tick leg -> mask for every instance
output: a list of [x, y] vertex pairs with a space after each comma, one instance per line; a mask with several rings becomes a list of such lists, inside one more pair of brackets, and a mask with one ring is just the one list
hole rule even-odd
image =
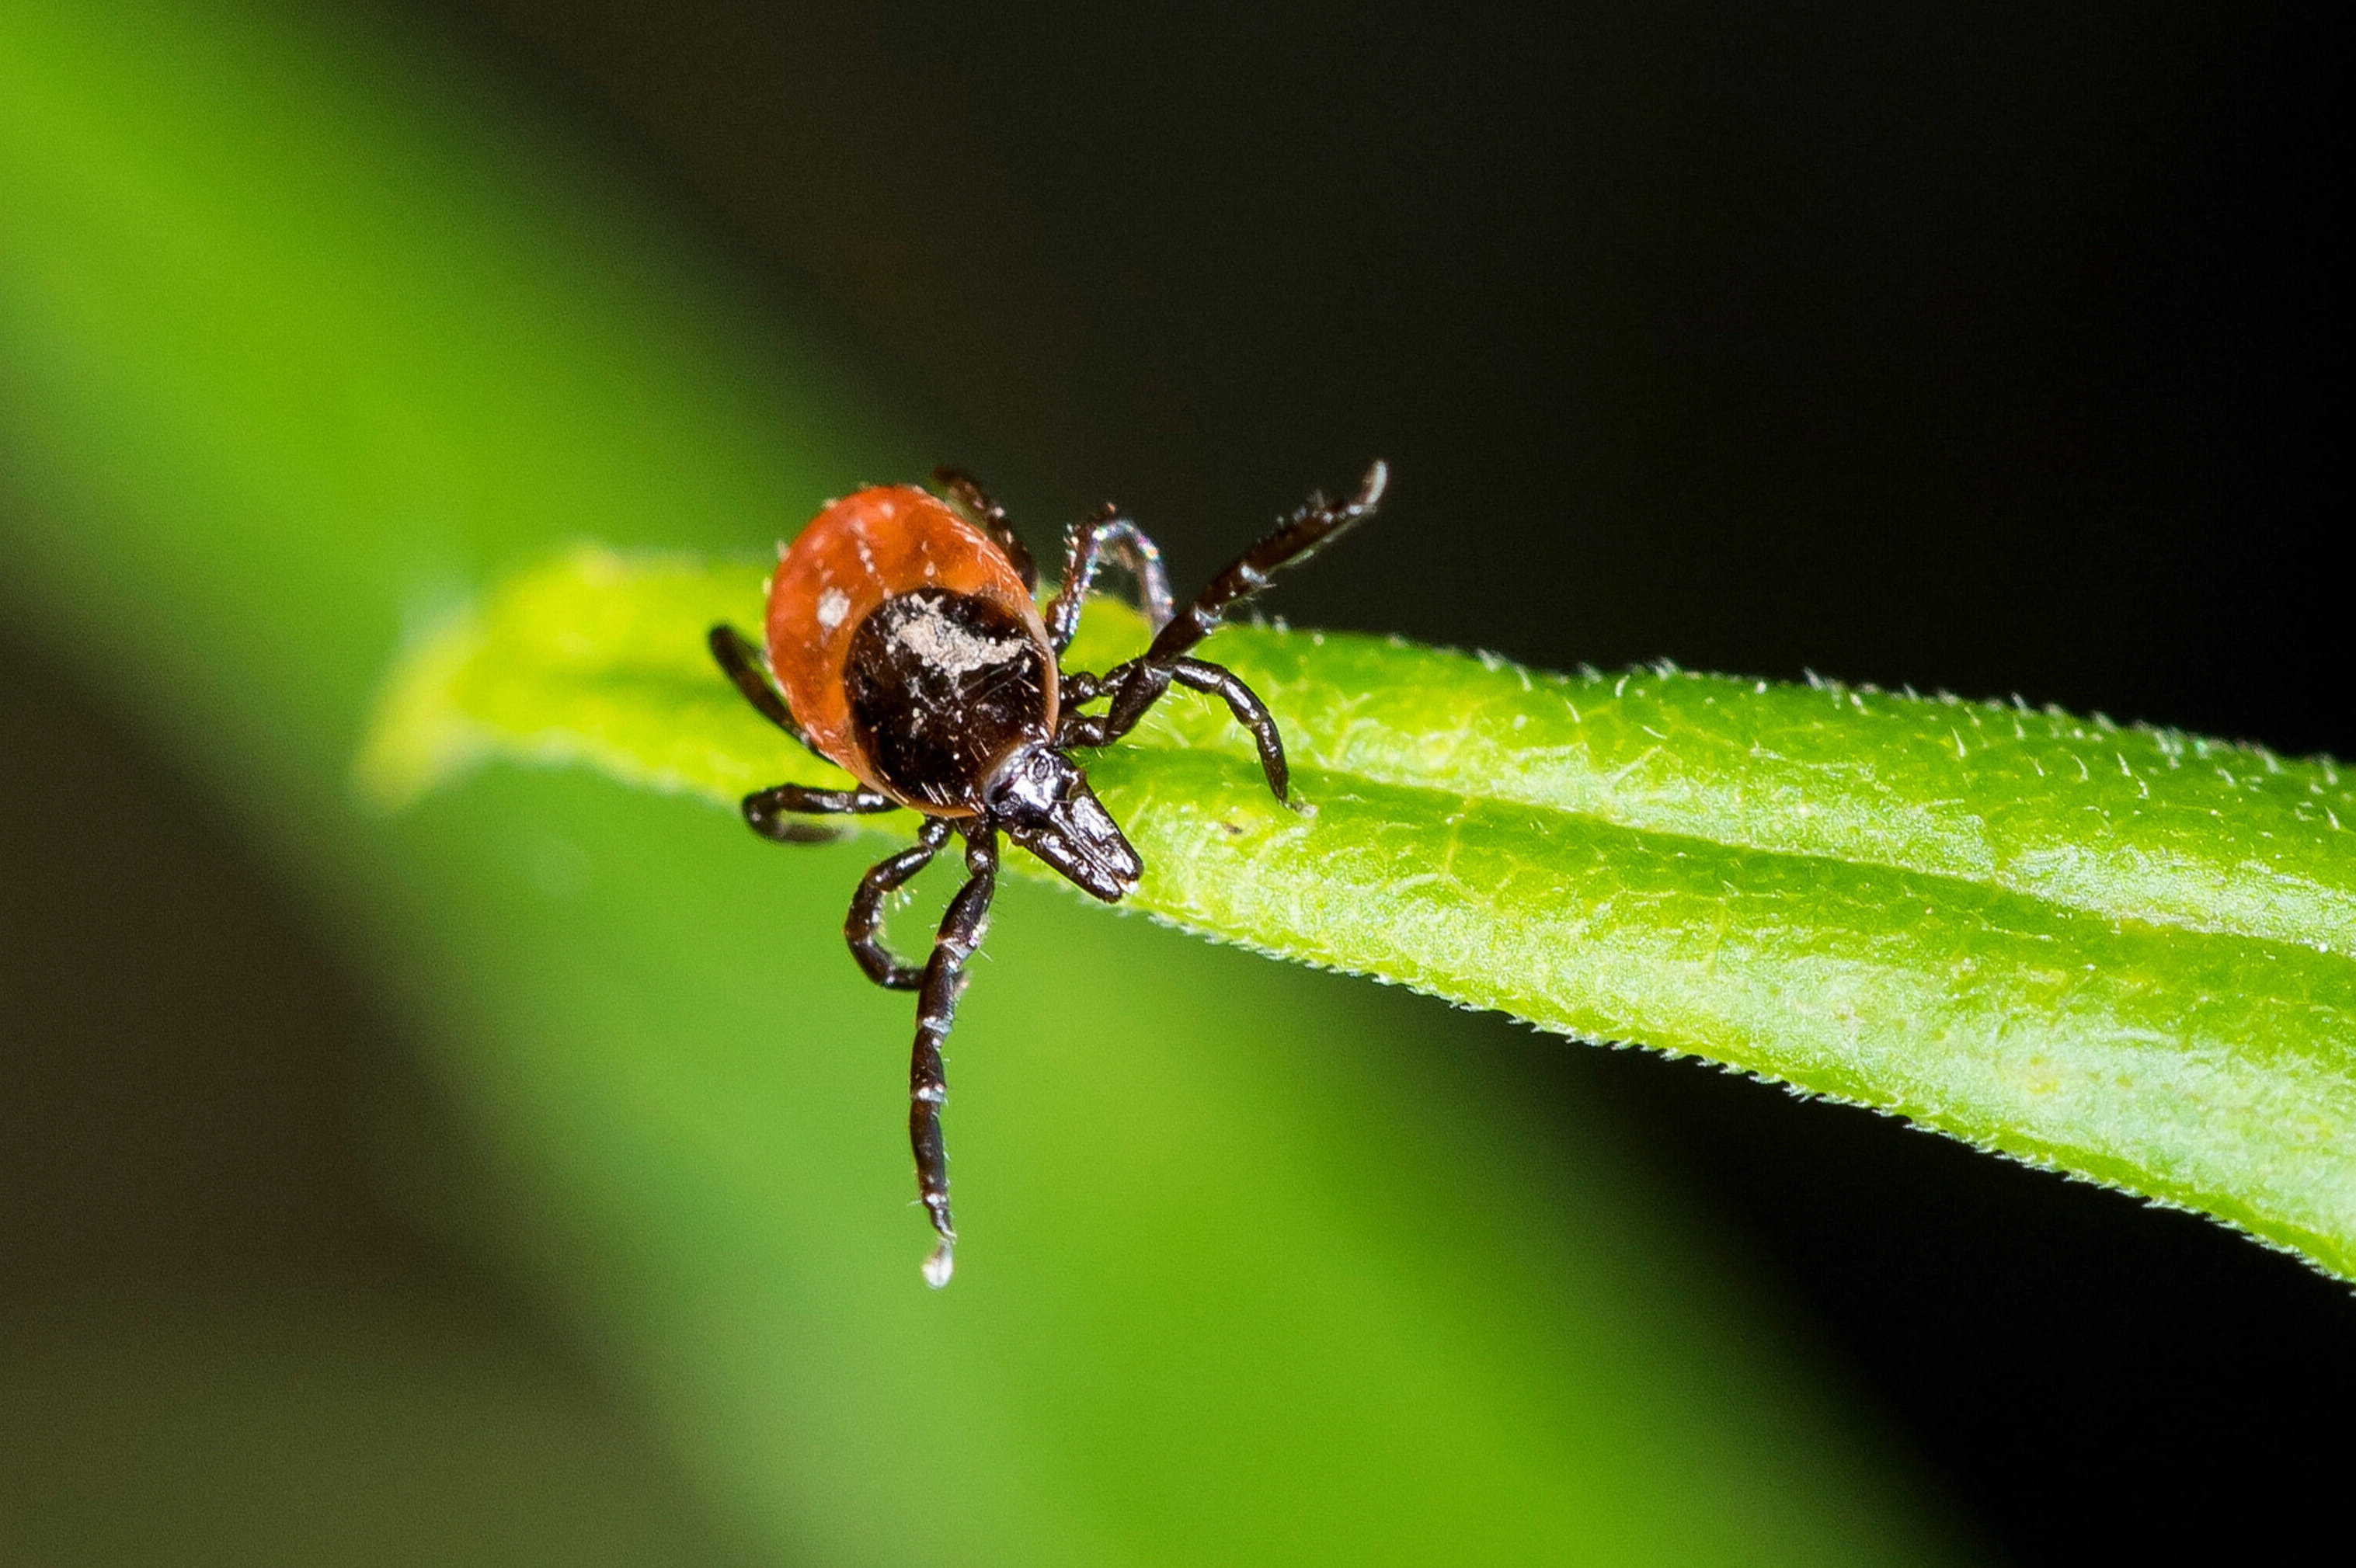
[[834, 790], [783, 784], [744, 796], [740, 806], [747, 823], [756, 834], [777, 842], [805, 843], [826, 842], [838, 836], [838, 829], [793, 820], [794, 816], [868, 815], [897, 810], [899, 803], [877, 792], [863, 789]]
[[948, 818], [927, 817], [916, 845], [878, 863], [866, 873], [851, 904], [844, 929], [847, 943], [860, 967], [875, 985], [889, 990], [914, 990], [919, 988], [925, 970], [898, 962], [882, 944], [884, 900], [918, 874], [934, 858], [953, 829]]
[[[1167, 689], [1188, 652], [1219, 625], [1228, 612], [1265, 589], [1275, 571], [1301, 562], [1376, 510], [1387, 485], [1387, 466], [1378, 461], [1369, 468], [1355, 496], [1338, 506], [1315, 494], [1280, 527], [1231, 563], [1183, 610], [1161, 628], [1146, 653], [1108, 671], [1090, 689], [1111, 696], [1101, 723], [1086, 722], [1074, 744], [1102, 745], [1127, 734]], [[1260, 741], [1263, 762], [1280, 797], [1280, 744], [1276, 766], [1269, 767], [1273, 727], [1260, 728], [1266, 717], [1256, 698], [1251, 699], [1252, 718], [1229, 696], [1230, 707]], [[1224, 686], [1200, 686], [1227, 697]], [[1218, 667], [1193, 661], [1207, 671]]]
[[1220, 572], [1185, 609], [1161, 629], [1141, 663], [1161, 666], [1189, 651], [1220, 624], [1228, 611], [1264, 590], [1274, 572], [1302, 561], [1377, 510], [1387, 484], [1387, 466], [1378, 460], [1369, 468], [1355, 497], [1337, 506], [1314, 494], [1284, 522]]
[[729, 624], [712, 626], [706, 641], [715, 660], [752, 707], [821, 760], [833, 762], [816, 748], [793, 718], [788, 708], [764, 668], [765, 660], [749, 640]]
[[1253, 735], [1269, 788], [1280, 802], [1288, 799], [1289, 769], [1280, 735], [1272, 716], [1248, 685], [1224, 667], [1189, 657], [1178, 659], [1171, 667], [1174, 680], [1194, 689], [1216, 694], [1225, 700], [1237, 722]]
[[1063, 583], [1045, 614], [1051, 645], [1059, 655], [1068, 646], [1077, 626], [1084, 603], [1106, 554], [1129, 571], [1135, 580], [1138, 605], [1157, 633], [1173, 618], [1173, 599], [1159, 549], [1134, 523], [1109, 503], [1069, 533]]
[[969, 474], [957, 467], [945, 465], [935, 470], [935, 482], [946, 491], [955, 506], [990, 536], [1023, 583], [1026, 592], [1035, 596], [1037, 586], [1037, 568], [1030, 553], [1007, 521], [1003, 508], [998, 506]]
[[937, 934], [935, 948], [921, 978], [916, 1035], [910, 1069], [910, 1131], [920, 1197], [939, 1241], [923, 1267], [926, 1283], [937, 1289], [947, 1284], [953, 1271], [956, 1236], [950, 1212], [947, 1160], [939, 1117], [947, 1089], [940, 1048], [950, 1029], [964, 980], [963, 968], [983, 938], [994, 887], [998, 856], [995, 830], [985, 827], [969, 833], [966, 858], [969, 879], [950, 903]]
[[1268, 784], [1279, 801], [1289, 800], [1289, 769], [1280, 733], [1272, 716], [1248, 685], [1225, 667], [1183, 656], [1164, 667], [1133, 669], [1121, 666], [1100, 685], [1093, 677], [1067, 677], [1064, 688], [1072, 709], [1109, 687], [1121, 696], [1143, 693], [1145, 699], [1104, 714], [1084, 714], [1067, 710], [1057, 727], [1056, 748], [1100, 748], [1128, 732], [1173, 682], [1222, 697], [1237, 722], [1252, 733]]

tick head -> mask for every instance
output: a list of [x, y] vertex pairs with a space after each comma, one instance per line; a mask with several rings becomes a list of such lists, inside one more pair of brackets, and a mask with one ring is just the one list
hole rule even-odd
[[1143, 863], [1090, 788], [1081, 769], [1047, 745], [1032, 744], [1015, 751], [984, 789], [987, 812], [1012, 839], [1093, 896], [1114, 902], [1134, 889]]

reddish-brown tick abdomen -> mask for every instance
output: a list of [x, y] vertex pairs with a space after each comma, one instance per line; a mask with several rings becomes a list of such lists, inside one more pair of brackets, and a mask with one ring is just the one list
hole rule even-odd
[[[1022, 581], [991, 540], [936, 496], [912, 485], [867, 488], [827, 506], [783, 553], [769, 585], [766, 630], [767, 659], [795, 718], [818, 749], [868, 785], [905, 798], [880, 779], [853, 731], [844, 669], [855, 635], [867, 617], [890, 598], [928, 588], [987, 599], [1019, 618], [1044, 650], [1048, 645], [1044, 624]], [[1052, 659], [1047, 663], [1045, 726], [1052, 732], [1056, 714]]]

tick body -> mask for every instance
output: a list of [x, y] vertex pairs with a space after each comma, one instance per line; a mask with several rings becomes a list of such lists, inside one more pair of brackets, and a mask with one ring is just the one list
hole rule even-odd
[[[1270, 791], [1285, 800], [1289, 781], [1280, 736], [1266, 708], [1237, 677], [1189, 653], [1277, 571], [1300, 561], [1376, 509], [1387, 479], [1377, 462], [1347, 503], [1312, 499], [1224, 571], [1183, 611], [1174, 611], [1158, 550], [1130, 519], [1108, 505], [1069, 532], [1060, 592], [1041, 610], [1033, 560], [999, 509], [967, 475], [939, 471], [940, 496], [912, 486], [874, 486], [828, 505], [784, 553], [769, 585], [763, 649], [726, 625], [713, 627], [709, 644], [723, 670], [760, 713], [860, 782], [851, 791], [783, 784], [744, 797], [743, 812], [755, 832], [779, 842], [809, 842], [832, 836], [809, 817], [909, 809], [925, 818], [916, 844], [871, 868], [853, 897], [844, 932], [855, 960], [877, 986], [919, 994], [908, 1115], [920, 1196], [939, 1240], [924, 1271], [936, 1288], [950, 1276], [955, 1240], [939, 1115], [947, 1091], [941, 1056], [969, 960], [982, 940], [1003, 836], [1097, 898], [1115, 902], [1134, 888], [1144, 867], [1066, 751], [1107, 745], [1128, 733], [1173, 682], [1218, 696], [1255, 739]], [[1107, 559], [1126, 568], [1155, 635], [1147, 652], [1100, 675], [1060, 669], [1086, 597]], [[882, 944], [884, 904], [955, 838], [962, 838], [969, 880], [950, 901], [924, 965], [901, 963]]]

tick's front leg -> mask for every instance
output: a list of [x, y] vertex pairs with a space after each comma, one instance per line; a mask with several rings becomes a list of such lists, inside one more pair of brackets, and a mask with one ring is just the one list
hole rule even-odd
[[948, 1283], [953, 1272], [956, 1234], [951, 1217], [946, 1153], [940, 1118], [947, 1088], [941, 1047], [951, 1028], [963, 982], [964, 966], [981, 942], [994, 890], [998, 856], [995, 829], [985, 827], [969, 833], [966, 858], [970, 878], [952, 901], [937, 933], [934, 951], [922, 976], [910, 1075], [910, 1133], [921, 1200], [939, 1240], [923, 1268], [926, 1283], [937, 1290]]
[[883, 945], [884, 901], [926, 868], [953, 830], [947, 818], [927, 817], [916, 845], [878, 863], [867, 872], [854, 896], [845, 924], [845, 938], [860, 967], [875, 985], [890, 990], [916, 990], [925, 974], [921, 967], [901, 963]]

